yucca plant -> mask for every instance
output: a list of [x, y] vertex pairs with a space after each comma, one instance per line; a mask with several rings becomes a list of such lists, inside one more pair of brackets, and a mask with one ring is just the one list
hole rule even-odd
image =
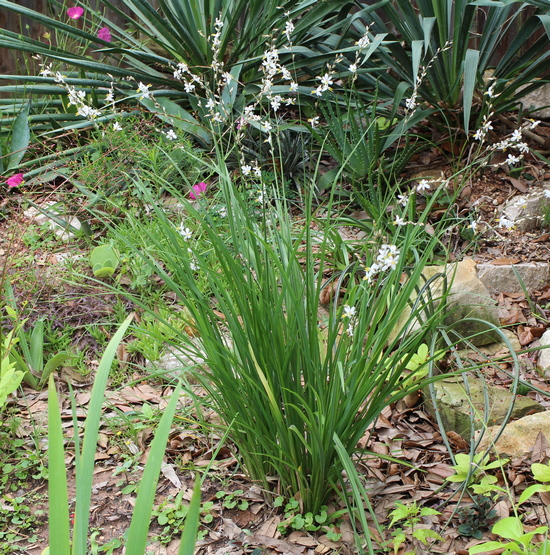
[[[222, 71], [231, 72], [234, 78], [249, 87], [261, 79], [260, 66], [263, 52], [268, 48], [283, 46], [292, 35], [293, 50], [281, 48], [281, 55], [285, 62], [292, 62], [291, 69], [297, 79], [307, 80], [310, 71], [332, 56], [332, 46], [340, 29], [345, 28], [354, 2], [350, 0], [327, 0], [321, 3], [314, 0], [231, 0], [158, 0], [158, 10], [147, 0], [123, 0], [131, 15], [127, 14], [108, 0], [101, 0], [99, 10], [92, 10], [86, 1], [75, 2], [85, 10], [77, 25], [70, 21], [62, 2], [51, 1], [57, 16], [51, 17], [9, 0], [0, 0], [0, 9], [13, 11], [45, 27], [56, 40], [51, 44], [5, 29], [0, 29], [0, 47], [40, 58], [65, 74], [65, 83], [92, 96], [96, 108], [103, 106], [108, 90], [114, 87], [115, 98], [130, 103], [144, 98], [135, 92], [139, 83], [153, 86], [157, 97], [168, 97], [189, 108], [189, 101], [199, 94], [198, 88], [190, 93], [189, 83], [173, 77], [179, 63], [189, 67], [211, 91], [217, 88]], [[0, 92], [16, 95], [32, 95], [40, 100], [40, 106], [31, 104], [31, 118], [44, 129], [62, 127], [71, 129], [91, 125], [77, 116], [73, 107], [67, 105], [67, 91], [57, 85], [54, 76], [20, 75], [4, 75], [0, 77], [22, 84], [0, 87]], [[188, 122], [189, 132], [195, 134], [200, 123], [180, 106], [176, 114]], [[109, 8], [118, 14], [124, 24], [116, 25], [103, 16], [103, 8]], [[14, 120], [21, 105], [20, 98], [5, 105], [6, 111]], [[110, 31], [109, 42], [97, 36], [98, 29], [106, 26]], [[45, 112], [43, 101], [51, 97], [51, 110]], [[97, 121], [111, 119], [113, 114], [103, 114]], [[292, 32], [285, 33], [286, 24], [292, 22]], [[173, 112], [175, 107], [164, 107]]]
[[[439, 110], [438, 114], [431, 117], [454, 127], [460, 127], [467, 133], [479, 121], [484, 92], [491, 95], [492, 110], [500, 113], [514, 107], [520, 97], [540, 86], [540, 77], [548, 74], [550, 67], [550, 52], [547, 47], [550, 34], [550, 6], [546, 2], [475, 0], [419, 0], [414, 3], [407, 0], [385, 0], [380, 11], [364, 10], [353, 23], [358, 36], [363, 35], [366, 24], [372, 33], [386, 33], [386, 46], [378, 51], [379, 58], [369, 64], [370, 70], [384, 66], [390, 71], [373, 73], [365, 72], [359, 75], [360, 82], [373, 84], [377, 80], [384, 92], [395, 90], [403, 81], [409, 85], [409, 106], [422, 102]], [[497, 49], [512, 32], [511, 42], [503, 55], [497, 57]], [[535, 9], [533, 15], [525, 15], [530, 6]], [[531, 44], [531, 40], [534, 34], [541, 35]]]
[[405, 87], [398, 86], [392, 103], [378, 101], [378, 95], [367, 105], [355, 88], [336, 95], [329, 96], [320, 105], [325, 125], [310, 129], [318, 143], [337, 161], [338, 166], [322, 179], [332, 178], [340, 172], [350, 180], [356, 189], [370, 188], [373, 184], [381, 182], [381, 174], [383, 172], [386, 184], [397, 178], [416, 151], [414, 139], [409, 136], [409, 131], [416, 125], [430, 115], [433, 111], [420, 109], [404, 116], [399, 109]]

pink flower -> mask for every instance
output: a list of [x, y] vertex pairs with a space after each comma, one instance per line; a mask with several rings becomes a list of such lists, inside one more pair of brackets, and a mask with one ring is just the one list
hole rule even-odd
[[18, 186], [24, 183], [23, 174], [21, 173], [17, 173], [12, 176], [6, 180], [8, 187], [13, 188]]
[[190, 198], [193, 200], [197, 200], [204, 193], [207, 188], [207, 184], [203, 182], [194, 185], [189, 193]]
[[83, 14], [85, 10], [81, 7], [76, 6], [74, 7], [68, 8], [67, 13], [68, 17], [75, 20], [79, 19]]
[[98, 32], [98, 38], [106, 42], [111, 42], [111, 35], [110, 31], [108, 27], [102, 27]]

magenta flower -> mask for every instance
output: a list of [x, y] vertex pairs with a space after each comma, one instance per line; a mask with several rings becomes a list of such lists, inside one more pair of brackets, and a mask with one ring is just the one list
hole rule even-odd
[[103, 28], [99, 29], [98, 34], [97, 33], [98, 38], [106, 42], [111, 42], [111, 35], [110, 31], [108, 27], [101, 27]]
[[13, 188], [18, 186], [24, 183], [23, 174], [21, 173], [17, 173], [12, 176], [6, 180], [8, 187]]
[[81, 7], [76, 6], [74, 7], [68, 8], [67, 13], [68, 17], [75, 20], [79, 19], [83, 14], [85, 10]]
[[207, 188], [207, 184], [203, 182], [194, 185], [189, 193], [189, 195], [192, 200], [196, 200], [205, 192]]

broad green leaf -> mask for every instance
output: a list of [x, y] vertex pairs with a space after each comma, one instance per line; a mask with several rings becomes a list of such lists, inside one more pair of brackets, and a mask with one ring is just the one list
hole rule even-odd
[[17, 167], [21, 161], [27, 149], [30, 142], [30, 129], [28, 120], [29, 116], [30, 102], [26, 106], [17, 117], [12, 127], [10, 149], [11, 153], [8, 161], [7, 170], [9, 170]]
[[49, 505], [49, 543], [52, 553], [63, 555], [70, 555], [71, 550], [67, 476], [65, 459], [64, 442], [59, 404], [56, 388], [53, 376], [50, 376], [48, 387], [48, 470], [49, 474], [48, 481]]
[[480, 553], [485, 553], [496, 550], [501, 549], [508, 547], [509, 543], [494, 541], [483, 543], [469, 548], [469, 555], [474, 555]]
[[546, 482], [550, 481], [550, 464], [544, 464], [534, 463], [531, 467], [531, 471], [532, 471], [534, 479], [542, 482]]
[[193, 494], [190, 502], [189, 509], [186, 517], [185, 524], [182, 534], [178, 555], [193, 555], [195, 550], [195, 546], [200, 517], [201, 484], [201, 480], [197, 476], [195, 483]]
[[152, 509], [156, 493], [156, 489], [174, 414], [180, 397], [181, 387], [181, 382], [175, 389], [161, 419], [150, 448], [148, 459], [142, 475], [126, 543], [126, 553], [144, 553], [145, 551]]
[[496, 534], [504, 538], [514, 540], [519, 540], [523, 534], [523, 526], [520, 519], [516, 517], [507, 517], [498, 521], [492, 528], [492, 533]]
[[468, 49], [465, 56], [463, 72], [464, 76], [463, 106], [464, 116], [464, 128], [467, 135], [469, 132], [469, 123], [474, 92], [478, 75], [478, 68], [480, 53], [478, 50]]
[[123, 338], [134, 316], [130, 315], [121, 325], [107, 346], [98, 366], [93, 386], [84, 428], [84, 435], [81, 455], [77, 458], [76, 473], [76, 500], [73, 542], [73, 555], [86, 555], [88, 538], [88, 529], [91, 494], [99, 427], [108, 376], [119, 345]]

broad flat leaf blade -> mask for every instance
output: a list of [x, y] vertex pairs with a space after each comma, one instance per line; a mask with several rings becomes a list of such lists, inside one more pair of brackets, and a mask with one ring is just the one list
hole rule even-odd
[[467, 135], [469, 131], [469, 122], [475, 86], [477, 78], [477, 73], [479, 61], [480, 53], [478, 50], [469, 49], [466, 53], [464, 64], [464, 85], [463, 102], [464, 128]]
[[18, 166], [24, 155], [28, 147], [30, 140], [30, 129], [28, 119], [29, 116], [30, 102], [26, 106], [16, 118], [12, 129], [11, 144], [10, 148], [11, 152], [7, 167], [8, 170], [12, 169]]
[[133, 318], [132, 313], [120, 327], [109, 343], [101, 359], [95, 378], [88, 409], [88, 414], [85, 424], [84, 437], [82, 445], [82, 453], [76, 469], [76, 497], [75, 520], [73, 542], [73, 555], [86, 555], [88, 536], [88, 528], [91, 497], [91, 492], [99, 427], [108, 376], [119, 345], [123, 338], [125, 333]]
[[58, 399], [53, 376], [50, 376], [48, 391], [48, 468], [49, 476], [48, 480], [49, 502], [49, 541], [52, 553], [63, 555], [70, 555], [70, 535], [67, 478], [65, 460], [62, 425]]
[[177, 555], [193, 555], [195, 550], [196, 537], [199, 524], [200, 514], [201, 488], [201, 480], [196, 478], [193, 495], [190, 504], [186, 519], [179, 550]]
[[144, 553], [145, 551], [152, 509], [156, 493], [156, 488], [170, 430], [174, 414], [179, 398], [181, 387], [181, 382], [174, 391], [168, 405], [165, 410], [154, 437], [141, 481], [129, 530], [126, 548], [126, 553]]

